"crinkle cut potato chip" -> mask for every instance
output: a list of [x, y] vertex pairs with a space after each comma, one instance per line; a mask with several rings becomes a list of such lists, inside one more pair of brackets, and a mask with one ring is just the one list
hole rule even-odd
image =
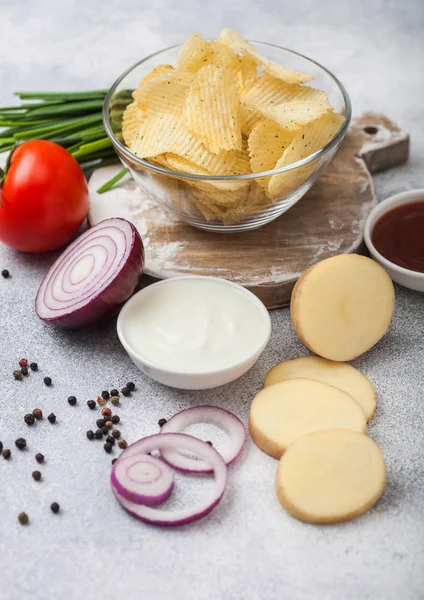
[[268, 107], [256, 106], [266, 117], [275, 121], [281, 128], [294, 132], [309, 123], [319, 118], [323, 115], [333, 110], [329, 105], [318, 102], [307, 101], [303, 102], [291, 101], [275, 106]]
[[302, 101], [311, 101], [320, 102], [324, 104], [329, 104], [326, 93], [312, 87], [295, 84], [289, 84], [282, 80], [271, 76], [265, 72], [262, 72], [249, 88], [245, 88], [241, 95], [241, 101], [248, 104], [259, 105], [268, 107], [274, 105], [282, 104], [283, 102]]
[[249, 154], [252, 168], [252, 172], [260, 172], [274, 169], [277, 162], [291, 143], [295, 134], [281, 128], [273, 121], [267, 119], [258, 123], [252, 130], [248, 140]]
[[193, 77], [191, 74], [182, 73], [173, 69], [171, 72], [167, 70], [158, 74], [157, 77], [151, 77], [148, 82], [138, 88], [134, 95], [136, 101], [143, 112], [143, 116], [146, 117], [174, 112], [179, 112], [183, 110], [184, 103]]
[[217, 153], [223, 150], [242, 149], [242, 139], [240, 122], [239, 93], [237, 85], [233, 78], [226, 70], [212, 64], [201, 68], [191, 85], [186, 99], [183, 113], [186, 124], [191, 131], [206, 147], [210, 152]]
[[263, 114], [253, 105], [245, 103], [241, 101], [240, 106], [240, 115], [241, 127], [242, 135], [248, 138], [252, 130], [260, 121], [264, 119]]
[[[302, 128], [297, 132], [292, 142], [277, 163], [275, 168], [280, 168], [301, 160], [316, 152], [322, 148], [333, 139], [344, 121], [344, 117], [336, 113], [329, 113], [316, 120]], [[315, 160], [310, 163], [295, 169], [272, 176], [269, 182], [268, 189], [270, 196], [275, 199], [288, 193], [306, 181], [310, 175], [314, 170], [315, 164]]]
[[209, 51], [209, 43], [197, 32], [193, 32], [184, 43], [180, 51], [176, 61], [176, 68], [180, 70], [195, 73], [204, 63]]
[[136, 102], [133, 102], [127, 106], [123, 114], [122, 121], [122, 133], [125, 144], [130, 147], [135, 136], [139, 128], [143, 118], [142, 112], [140, 108]]
[[220, 34], [219, 41], [228, 46], [233, 50], [251, 58], [266, 72], [274, 77], [293, 84], [301, 84], [313, 79], [313, 76], [285, 67], [260, 55], [251, 45], [238, 34], [230, 29], [223, 29]]

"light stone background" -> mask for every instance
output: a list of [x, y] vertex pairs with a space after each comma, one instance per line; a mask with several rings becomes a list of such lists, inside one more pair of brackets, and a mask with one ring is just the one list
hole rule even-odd
[[[206, 520], [178, 530], [161, 530], [136, 522], [119, 509], [109, 489], [110, 458], [98, 443], [85, 440], [85, 433], [95, 419], [84, 403], [103, 388], [134, 379], [139, 391], [122, 404], [122, 430], [129, 442], [156, 430], [156, 421], [188, 406], [209, 403], [229, 408], [247, 422], [249, 404], [268, 368], [278, 360], [307, 352], [292, 332], [287, 309], [272, 312], [273, 332], [270, 344], [257, 366], [239, 381], [215, 391], [193, 393], [166, 389], [136, 372], [117, 340], [113, 323], [96, 331], [65, 333], [44, 326], [34, 315], [33, 304], [37, 288], [53, 256], [25, 256], [0, 248], [0, 268], [10, 268], [12, 279], [1, 281], [0, 439], [13, 450], [10, 462], [0, 459], [0, 600], [88, 600], [97, 599], [296, 600], [417, 600], [424, 597], [424, 296], [397, 288], [396, 314], [390, 332], [376, 348], [353, 363], [372, 379], [378, 393], [378, 408], [369, 432], [382, 448], [388, 468], [388, 489], [377, 507], [361, 519], [342, 525], [323, 527], [305, 525], [290, 518], [279, 506], [272, 486], [277, 463], [249, 443], [239, 463], [231, 467], [228, 488], [221, 504]], [[340, 77], [351, 94], [355, 115], [366, 109], [384, 111], [413, 135], [410, 164], [375, 177], [378, 197], [424, 186], [423, 78], [424, 40], [424, 4], [422, 0], [298, 0], [291, 2], [280, 0], [214, 0], [158, 0], [148, 3], [143, 0], [0, 0], [0, 102], [10, 105], [12, 90], [57, 89], [86, 89], [109, 86], [122, 71], [145, 54], [182, 40], [195, 28], [211, 38], [224, 26], [231, 27], [250, 38], [269, 41], [296, 49], [325, 64]], [[16, 360], [24, 354], [39, 362], [41, 372], [20, 383], [12, 380]], [[59, 417], [56, 426], [45, 421], [30, 429], [23, 423], [22, 416], [37, 405]], [[31, 475], [38, 450], [47, 456], [42, 482], [33, 482]], [[187, 502], [207, 484], [188, 478], [182, 486]], [[28, 451], [19, 453], [12, 442], [22, 434], [28, 439]], [[17, 524], [17, 513], [26, 509], [32, 522], [26, 529]], [[62, 505], [62, 514], [54, 516], [48, 508], [55, 499]], [[65, 400], [69, 394], [76, 394], [80, 404], [72, 409]], [[55, 383], [49, 390], [41, 382], [48, 373]]]

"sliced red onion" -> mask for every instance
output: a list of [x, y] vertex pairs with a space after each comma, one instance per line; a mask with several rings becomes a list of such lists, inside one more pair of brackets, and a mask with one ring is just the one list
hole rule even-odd
[[167, 434], [158, 434], [143, 438], [126, 449], [114, 465], [115, 469], [120, 461], [124, 461], [129, 457], [144, 457], [150, 452], [156, 450], [163, 450], [177, 447], [195, 454], [211, 466], [215, 477], [215, 485], [213, 493], [202, 502], [185, 509], [167, 511], [134, 503], [122, 496], [114, 481], [113, 477], [111, 477], [112, 488], [118, 501], [125, 510], [138, 519], [155, 525], [172, 526], [187, 524], [202, 518], [212, 511], [215, 506], [219, 503], [224, 493], [227, 481], [227, 468], [222, 458], [213, 447], [198, 439], [185, 434], [169, 433]]
[[[161, 428], [161, 434], [175, 433], [179, 433], [189, 426], [194, 424], [201, 423], [210, 424], [220, 428], [227, 433], [230, 439], [230, 447], [220, 453], [227, 466], [236, 459], [240, 452], [244, 443], [245, 437], [245, 430], [241, 421], [232, 413], [224, 409], [212, 406], [199, 406], [186, 409], [178, 413], [169, 419]], [[189, 473], [212, 473], [211, 465], [202, 460], [194, 459], [188, 457], [181, 454], [175, 447], [172, 447], [161, 450], [161, 455], [166, 462], [174, 468]]]
[[141, 238], [133, 224], [121, 218], [111, 218], [103, 221], [85, 232], [68, 247], [50, 268], [38, 291], [35, 304], [37, 314], [42, 320], [64, 328], [78, 328], [95, 325], [116, 313], [123, 304], [133, 293], [136, 287], [144, 265], [144, 250]]
[[142, 504], [148, 506], [156, 506], [161, 504], [168, 498], [171, 493], [173, 485], [173, 472], [170, 467], [157, 458], [147, 455], [136, 454], [120, 458], [114, 465], [111, 476], [112, 485], [122, 497], [136, 504]]

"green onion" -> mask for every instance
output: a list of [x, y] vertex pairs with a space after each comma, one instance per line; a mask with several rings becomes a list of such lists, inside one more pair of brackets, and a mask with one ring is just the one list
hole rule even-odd
[[123, 168], [119, 173], [109, 180], [99, 188], [98, 187], [97, 193], [101, 194], [107, 191], [108, 191], [126, 175], [129, 171], [127, 168]]

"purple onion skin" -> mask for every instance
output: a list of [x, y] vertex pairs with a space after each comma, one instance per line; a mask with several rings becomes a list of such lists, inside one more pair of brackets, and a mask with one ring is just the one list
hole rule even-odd
[[132, 247], [125, 264], [117, 278], [110, 283], [108, 287], [103, 290], [100, 295], [90, 300], [76, 311], [72, 311], [59, 317], [47, 318], [40, 317], [37, 310], [38, 294], [36, 300], [36, 311], [38, 315], [44, 322], [52, 324], [63, 329], [78, 329], [97, 326], [117, 314], [122, 306], [133, 294], [137, 286], [141, 276], [144, 265], [144, 248], [142, 240], [136, 228], [132, 226], [133, 239], [132, 240]]

